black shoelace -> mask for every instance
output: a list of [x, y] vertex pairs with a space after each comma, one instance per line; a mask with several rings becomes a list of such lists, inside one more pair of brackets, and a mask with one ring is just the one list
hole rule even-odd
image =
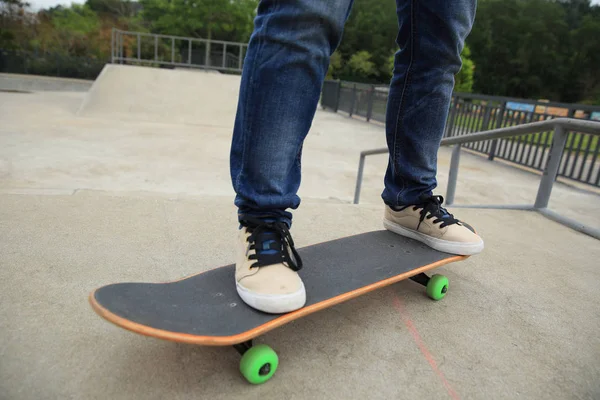
[[421, 209], [419, 223], [416, 230], [418, 230], [422, 221], [426, 219], [430, 219], [435, 218], [432, 223], [436, 224], [441, 222], [440, 228], [450, 225], [455, 224], [461, 225], [460, 221], [457, 219], [444, 208], [441, 206], [444, 200], [441, 195], [428, 197], [424, 202], [413, 205], [400, 208], [399, 211], [403, 210], [409, 207], [413, 207], [413, 210]]
[[247, 217], [244, 221], [250, 233], [247, 240], [250, 244], [250, 249], [255, 250], [255, 254], [251, 254], [248, 258], [256, 261], [250, 267], [258, 267], [281, 263], [287, 264], [292, 270], [297, 271], [302, 268], [302, 261], [298, 253], [295, 248], [294, 243], [288, 228], [287, 224], [279, 221], [268, 221], [258, 218]]

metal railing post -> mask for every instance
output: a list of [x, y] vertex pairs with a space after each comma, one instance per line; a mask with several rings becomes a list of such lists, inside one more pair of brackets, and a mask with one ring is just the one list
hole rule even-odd
[[449, 173], [448, 183], [446, 195], [446, 204], [450, 205], [454, 203], [455, 194], [457, 182], [458, 170], [459, 167], [461, 144], [454, 145], [451, 157]]
[[174, 63], [174, 59], [175, 47], [174, 40], [175, 40], [172, 36], [171, 41], [171, 63]]
[[351, 118], [354, 113], [354, 110], [356, 102], [357, 92], [357, 86], [355, 83], [353, 86], [352, 94], [351, 107], [350, 105], [349, 115]]
[[[506, 111], [506, 101], [504, 101], [500, 107], [497, 112], [495, 124], [494, 128], [497, 129], [502, 128], [502, 124], [504, 119], [504, 115]], [[494, 139], [492, 142], [490, 152], [487, 158], [491, 161], [493, 161], [495, 156], [498, 144], [498, 139]]]
[[357, 204], [359, 203], [361, 187], [362, 184], [364, 168], [366, 154], [361, 153], [360, 158], [357, 176], [354, 199], [353, 204]]
[[138, 32], [137, 39], [137, 60], [140, 61], [141, 59], [141, 38]]
[[188, 41], [188, 65], [191, 65], [192, 55], [192, 43], [191, 39], [189, 40]]
[[117, 61], [122, 64], [122, 54], [121, 35], [122, 37], [121, 33], [117, 33], [116, 41], [117, 45]]
[[210, 40], [206, 40], [205, 43], [205, 68], [211, 67], [210, 66], [211, 62], [210, 61]]
[[336, 99], [335, 103], [334, 112], [338, 113], [339, 108], [341, 92], [341, 81], [338, 80], [336, 83], [337, 83], [336, 88]]
[[486, 104], [482, 107], [484, 107], [484, 114], [481, 126], [476, 130], [478, 131], [484, 131], [489, 130], [489, 126], [491, 114], [491, 108]]
[[554, 127], [554, 132], [552, 145], [547, 163], [542, 176], [534, 205], [534, 209], [547, 208], [553, 185], [558, 172], [563, 152], [566, 144], [567, 134], [562, 126], [557, 123]]
[[114, 63], [115, 59], [115, 42], [116, 34], [114, 26], [111, 31], [111, 63], [115, 64]]
[[372, 116], [373, 103], [375, 92], [375, 85], [372, 85], [369, 91], [368, 92], [368, 103], [366, 116], [366, 120], [369, 122]]
[[504, 115], [506, 111], [506, 102], [504, 101], [498, 110], [498, 114], [496, 116], [496, 123], [494, 127], [495, 129], [502, 128], [502, 124], [504, 120]]
[[120, 33], [120, 54], [121, 52], [120, 58], [120, 62], [121, 64], [125, 64], [124, 58], [126, 58], [125, 45], [125, 33]]
[[489, 152], [488, 159], [489, 161], [493, 161], [496, 153], [498, 141], [498, 139], [493, 139], [495, 140], [492, 140]]
[[154, 61], [157, 61], [158, 59], [158, 36], [156, 35], [153, 37], [155, 38], [154, 49]]
[[242, 69], [242, 65], [243, 51], [243, 47], [241, 44], [239, 47], [239, 55], [238, 64], [238, 68], [241, 72]]
[[455, 116], [457, 112], [458, 108], [458, 104], [459, 100], [457, 96], [453, 96], [453, 103], [450, 103], [454, 106], [449, 110], [449, 114], [446, 123], [445, 128], [444, 137], [449, 137], [453, 135]]

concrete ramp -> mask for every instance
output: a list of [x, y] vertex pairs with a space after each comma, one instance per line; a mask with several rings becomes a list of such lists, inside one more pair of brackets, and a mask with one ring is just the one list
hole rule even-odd
[[199, 70], [176, 70], [112, 64], [107, 64], [90, 89], [78, 112], [80, 116], [122, 120], [147, 121], [169, 123], [222, 126], [233, 126], [239, 90], [240, 76], [206, 72]]
[[6, 73], [0, 73], [0, 91], [15, 92], [87, 92], [91, 86], [93, 82], [92, 80], [77, 79], [57, 77], [33, 75]]

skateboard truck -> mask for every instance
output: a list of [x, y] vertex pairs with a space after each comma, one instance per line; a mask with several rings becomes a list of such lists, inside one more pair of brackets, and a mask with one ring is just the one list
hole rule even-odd
[[253, 346], [253, 342], [252, 340], [248, 340], [248, 341], [241, 343], [233, 345], [234, 349], [242, 356]]
[[420, 274], [410, 277], [409, 279], [426, 287], [430, 279], [430, 277], [424, 273], [420, 273]]

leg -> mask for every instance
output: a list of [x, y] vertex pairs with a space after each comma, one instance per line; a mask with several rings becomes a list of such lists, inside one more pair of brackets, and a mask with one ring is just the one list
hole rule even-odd
[[483, 242], [470, 226], [461, 222], [442, 207], [443, 197], [433, 195], [433, 190], [436, 186], [437, 154], [444, 130], [454, 84], [454, 75], [460, 70], [461, 64], [460, 54], [474, 21], [477, 0], [396, 0], [399, 23], [397, 42], [400, 48], [395, 57], [394, 73], [390, 86], [386, 119], [386, 137], [390, 155], [385, 177], [385, 188], [381, 196], [386, 204], [384, 224], [389, 230], [420, 241], [440, 251], [466, 255], [479, 253], [483, 248]]
[[238, 218], [241, 224], [238, 236], [235, 279], [237, 292], [244, 302], [254, 308], [269, 313], [289, 312], [302, 307], [306, 301], [305, 287], [298, 273], [302, 265], [289, 231], [292, 216], [288, 209], [298, 208], [300, 200], [297, 194], [301, 178], [301, 152], [304, 139], [310, 129], [331, 55], [339, 43], [352, 0], [292, 0], [284, 1], [262, 0], [259, 5], [255, 26], [249, 45], [244, 67], [231, 149], [231, 178], [236, 195], [235, 203], [238, 208]]
[[475, 18], [476, 0], [397, 0], [397, 11], [399, 22], [397, 41], [400, 48], [395, 57], [394, 71], [389, 94], [386, 119], [386, 135], [390, 156], [385, 178], [385, 189], [382, 196], [386, 203], [393, 206], [418, 203], [422, 196], [429, 197], [436, 186], [437, 154], [448, 114], [454, 82], [454, 76], [461, 68], [460, 54]]
[[301, 154], [303, 142], [311, 126], [318, 102], [323, 81], [329, 65], [330, 56], [339, 44], [352, 0], [299, 0], [283, 2], [268, 0], [262, 0], [259, 5], [254, 31], [251, 37], [245, 61], [231, 149], [230, 166], [232, 183], [236, 194], [235, 203], [242, 219], [244, 215], [255, 216], [276, 216], [291, 224], [291, 213], [286, 209], [296, 209], [301, 202], [297, 194], [301, 178]]

